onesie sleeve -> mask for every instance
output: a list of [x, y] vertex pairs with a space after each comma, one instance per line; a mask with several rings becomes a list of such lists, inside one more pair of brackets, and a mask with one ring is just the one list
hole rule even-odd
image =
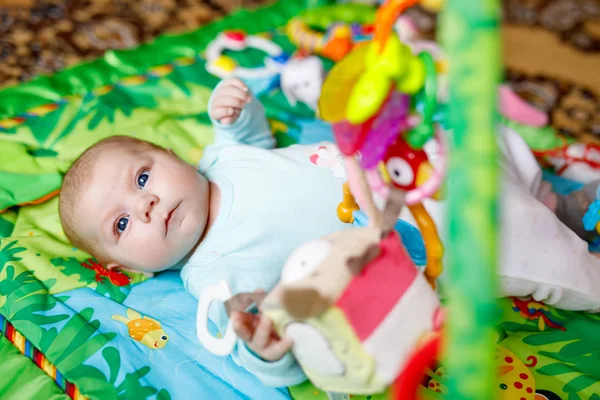
[[[211, 119], [215, 132], [215, 145], [220, 146], [230, 144], [244, 144], [269, 149], [274, 148], [276, 143], [266, 118], [264, 106], [257, 98], [251, 95], [251, 101], [245, 105], [239, 117], [234, 123], [226, 125], [215, 120]], [[209, 101], [209, 110], [212, 104], [214, 95], [219, 87], [225, 81], [221, 81], [214, 90]]]
[[239, 340], [232, 356], [235, 362], [242, 366], [257, 377], [267, 386], [282, 387], [294, 386], [303, 382], [307, 379], [305, 375], [292, 353], [288, 351], [280, 360], [270, 362], [263, 360], [252, 352], [243, 341]]

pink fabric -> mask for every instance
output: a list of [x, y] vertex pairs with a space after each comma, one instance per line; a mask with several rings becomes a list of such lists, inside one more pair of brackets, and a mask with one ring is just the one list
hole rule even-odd
[[338, 300], [337, 305], [345, 314], [350, 324], [361, 341], [365, 340], [380, 324], [394, 307], [401, 299], [413, 282], [418, 272], [412, 261], [406, 252], [397, 233], [395, 231], [380, 243], [381, 255], [362, 271], [360, 275], [354, 278]]
[[548, 125], [548, 118], [547, 114], [531, 105], [523, 100], [506, 85], [501, 85], [499, 89], [500, 107], [500, 111], [503, 116], [518, 123], [531, 126], [542, 127]]

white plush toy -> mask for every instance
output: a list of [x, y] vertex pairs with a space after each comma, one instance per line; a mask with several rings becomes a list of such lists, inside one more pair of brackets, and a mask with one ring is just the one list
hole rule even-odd
[[325, 72], [322, 60], [315, 56], [310, 56], [302, 58], [292, 58], [282, 68], [280, 80], [281, 88], [286, 98], [290, 105], [295, 106], [298, 101], [304, 103], [309, 106], [312, 110], [316, 110], [319, 97], [320, 97], [321, 89], [325, 76]]

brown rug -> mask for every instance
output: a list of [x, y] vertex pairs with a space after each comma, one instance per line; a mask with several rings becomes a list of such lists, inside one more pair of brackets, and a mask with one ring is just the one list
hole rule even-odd
[[74, 64], [101, 56], [106, 50], [131, 48], [148, 41], [163, 33], [173, 33], [192, 30], [226, 14], [238, 7], [252, 7], [268, 0], [63, 0], [0, 0], [0, 87], [17, 84], [40, 74], [49, 74]]
[[[251, 7], [269, 2], [269, 0], [0, 0], [0, 87], [17, 84], [40, 74], [50, 74], [71, 65], [100, 56], [107, 50], [130, 48], [151, 40], [159, 34], [185, 31], [195, 29], [240, 7]], [[504, 0], [504, 18], [503, 31], [506, 78], [522, 96], [549, 113], [553, 126], [565, 134], [586, 141], [600, 142], [600, 0]], [[435, 35], [436, 17], [417, 7], [409, 11], [426, 34]]]
[[[587, 142], [600, 143], [600, 0], [504, 0], [504, 20], [502, 28], [504, 51], [505, 78], [521, 96], [549, 114], [553, 126], [565, 135]], [[424, 33], [432, 37], [437, 23], [436, 17], [417, 7], [410, 11]]]

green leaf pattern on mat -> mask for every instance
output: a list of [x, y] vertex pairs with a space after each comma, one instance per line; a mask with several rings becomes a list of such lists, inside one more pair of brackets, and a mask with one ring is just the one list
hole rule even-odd
[[152, 369], [148, 366], [143, 367], [133, 372], [125, 374], [121, 381], [117, 381], [121, 371], [121, 359], [119, 351], [114, 347], [104, 347], [102, 352], [102, 356], [107, 365], [109, 372], [109, 377], [94, 366], [82, 365], [72, 372], [72, 376], [80, 382], [81, 389], [90, 396], [107, 400], [149, 399], [156, 395], [156, 400], [164, 399], [166, 400], [171, 398], [169, 392], [164, 389], [158, 390], [154, 387], [141, 385], [141, 381]]
[[108, 277], [99, 275], [93, 270], [82, 267], [81, 263], [86, 260], [79, 260], [73, 257], [67, 258], [59, 258], [51, 258], [50, 262], [64, 274], [68, 276], [79, 275], [79, 282], [83, 282], [87, 286], [94, 289], [99, 294], [119, 303], [123, 303], [127, 297], [131, 290], [131, 285], [122, 286], [118, 286], [111, 283]]
[[17, 213], [14, 210], [10, 210], [0, 215], [0, 239], [8, 237], [11, 235], [14, 228], [14, 222], [16, 221], [16, 217]]
[[[42, 282], [35, 277], [32, 271], [16, 269], [26, 252], [26, 248], [20, 246], [17, 240], [0, 240], [0, 313], [9, 319], [18, 331], [25, 333], [28, 339], [45, 354], [61, 372], [70, 379], [86, 376], [80, 383], [83, 389], [89, 383], [93, 388], [99, 385], [98, 381], [106, 382], [97, 398], [131, 399], [135, 393], [135, 398], [147, 398], [158, 393], [157, 389], [147, 386], [142, 386], [139, 381], [150, 371], [150, 366], [131, 373], [127, 373], [123, 381], [115, 388], [115, 381], [120, 369], [120, 355], [115, 347], [106, 347], [117, 335], [113, 332], [103, 333], [99, 332], [100, 322], [93, 319], [93, 308], [83, 309], [79, 314], [72, 315], [47, 313], [55, 309], [58, 302], [67, 300], [69, 296], [52, 296], [49, 292], [56, 283], [56, 279], [49, 279]], [[85, 361], [102, 348], [104, 357], [110, 369], [110, 377], [106, 378], [100, 371], [92, 367], [84, 365]], [[53, 327], [48, 329], [43, 326], [59, 323], [65, 321], [61, 328]], [[168, 393], [162, 389], [161, 398], [168, 398]], [[114, 397], [105, 397], [113, 390]]]
[[[536, 390], [544, 390], [555, 394], [560, 398], [591, 400], [600, 390], [600, 370], [597, 363], [600, 358], [600, 348], [598, 344], [598, 315], [558, 310], [534, 301], [524, 301], [516, 299], [504, 299], [501, 303], [503, 312], [499, 329], [506, 335], [501, 344], [509, 348], [521, 361], [531, 365], [529, 369], [534, 374]], [[540, 324], [539, 320], [545, 320], [544, 324]], [[525, 307], [518, 306], [526, 303]]]

